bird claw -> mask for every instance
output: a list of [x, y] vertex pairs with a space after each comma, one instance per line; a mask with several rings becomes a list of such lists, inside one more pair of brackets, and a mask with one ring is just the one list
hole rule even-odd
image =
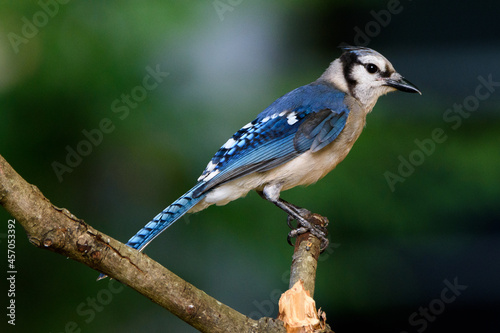
[[295, 238], [302, 234], [303, 234], [309, 231], [307, 228], [303, 227], [297, 227], [299, 228], [295, 228], [288, 233], [287, 237], [287, 241], [291, 246], [295, 246], [294, 245], [291, 241], [292, 238]]
[[[288, 233], [287, 238], [287, 242], [292, 246], [294, 246], [291, 240], [293, 238], [295, 238], [304, 233], [309, 232], [316, 237], [321, 241], [320, 252], [322, 252], [329, 246], [329, 241], [327, 237], [326, 238], [327, 232], [326, 226], [313, 225], [301, 216], [298, 218], [288, 215], [287, 220], [287, 224], [292, 230]], [[301, 208], [300, 211], [301, 215], [305, 212], [309, 217], [311, 214], [309, 211]], [[291, 222], [294, 221], [293, 220], [297, 220], [298, 225], [295, 229]]]
[[[300, 207], [298, 207], [292, 204], [288, 204], [293, 207], [297, 213], [301, 216], [309, 216], [313, 214], [308, 210]], [[291, 215], [287, 215], [287, 224], [291, 230], [298, 228], [299, 227], [294, 227], [291, 222], [297, 219], [295, 217]]]
[[[297, 228], [295, 227], [294, 227], [292, 223], [295, 219], [295, 218], [290, 215], [287, 215], [287, 224], [290, 229], [292, 229], [292, 230], [289, 234], [295, 229]], [[295, 237], [297, 236], [292, 236]]]

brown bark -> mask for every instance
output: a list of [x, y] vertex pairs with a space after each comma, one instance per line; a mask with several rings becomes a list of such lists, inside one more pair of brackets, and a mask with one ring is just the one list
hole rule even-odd
[[[54, 206], [40, 191], [37, 187], [28, 183], [0, 155], [0, 203], [17, 221], [26, 231], [30, 243], [39, 248], [46, 249], [65, 256], [106, 274], [144, 295], [202, 332], [286, 332], [282, 322], [276, 319], [264, 318], [253, 320], [218, 301], [185, 281], [146, 255], [125, 245], [93, 228], [82, 220], [76, 217], [66, 209]], [[312, 244], [308, 250], [297, 250], [294, 256], [294, 263], [302, 263], [292, 267], [292, 277], [302, 279], [312, 295], [320, 241], [314, 237], [310, 237]], [[301, 247], [304, 242], [298, 240], [297, 244]]]

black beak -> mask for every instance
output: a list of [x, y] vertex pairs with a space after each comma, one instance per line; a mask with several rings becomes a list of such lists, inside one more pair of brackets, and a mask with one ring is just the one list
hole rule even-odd
[[387, 79], [385, 85], [389, 86], [401, 91], [411, 93], [417, 93], [422, 94], [420, 90], [413, 84], [401, 76], [400, 78], [396, 79]]

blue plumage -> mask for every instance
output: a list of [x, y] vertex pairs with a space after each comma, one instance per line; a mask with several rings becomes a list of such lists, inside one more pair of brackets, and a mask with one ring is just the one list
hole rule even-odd
[[181, 217], [190, 209], [203, 199], [203, 196], [193, 197], [193, 193], [203, 183], [200, 183], [182, 196], [166, 208], [156, 216], [129, 240], [126, 244], [134, 249], [141, 250], [146, 246], [157, 236]]
[[[325, 175], [344, 159], [364, 127], [366, 115], [370, 112], [380, 96], [395, 90], [421, 93], [416, 87], [396, 72], [388, 60], [376, 51], [360, 47], [344, 47], [341, 57], [332, 62], [320, 78], [313, 83], [297, 88], [276, 100], [253, 120], [235, 133], [216, 153], [200, 176], [196, 185], [159, 214], [128, 241], [127, 245], [140, 251], [158, 235], [186, 213], [201, 210], [212, 204], [224, 204], [243, 196], [251, 190], [257, 190], [262, 196], [282, 209], [301, 226], [300, 230], [308, 230], [321, 240], [323, 249], [329, 244], [326, 236], [316, 229], [303, 217], [300, 209], [280, 198], [280, 191], [299, 185], [312, 184]], [[102, 273], [99, 278], [106, 277]], [[298, 235], [292, 230], [292, 235]]]

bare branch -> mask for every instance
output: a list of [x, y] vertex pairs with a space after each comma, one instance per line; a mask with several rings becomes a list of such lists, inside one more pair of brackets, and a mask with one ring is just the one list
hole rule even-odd
[[[307, 232], [298, 236], [295, 245], [290, 274], [290, 279], [289, 290], [282, 294], [279, 303], [279, 318], [283, 320], [287, 328], [287, 332], [322, 333], [334, 333], [326, 322], [326, 315], [323, 311], [314, 309], [316, 305], [313, 299], [315, 285], [316, 271], [319, 257], [321, 250], [321, 241], [309, 232]], [[310, 223], [323, 230], [327, 234], [326, 227], [329, 223], [327, 218], [315, 213], [310, 213], [306, 218]]]
[[37, 187], [28, 183], [0, 156], [0, 203], [26, 230], [30, 243], [37, 247], [58, 253], [105, 273], [139, 292], [202, 332], [286, 332], [281, 321], [269, 318], [262, 318], [258, 321], [251, 319], [218, 301], [174, 274], [147, 256], [98, 231], [76, 217], [67, 210], [56, 207], [39, 191]]
[[[308, 232], [297, 237], [292, 263], [290, 275], [290, 282], [289, 286], [290, 290], [300, 279], [304, 284], [304, 289], [309, 291], [311, 297], [315, 296], [314, 295], [316, 272], [318, 260], [320, 253], [320, 248], [321, 244], [319, 239]], [[320, 215], [312, 213], [307, 218], [310, 223], [321, 227], [325, 229], [328, 224], [328, 219]]]
[[[202, 332], [286, 332], [282, 322], [276, 319], [264, 318], [253, 320], [218, 301], [185, 281], [146, 255], [100, 232], [76, 217], [66, 209], [56, 207], [41, 193], [37, 187], [26, 182], [7, 162], [0, 154], [0, 203], [25, 229], [30, 243], [37, 247], [58, 253], [104, 273], [132, 288], [177, 316]], [[297, 237], [291, 270], [290, 286], [301, 280], [312, 297], [314, 290], [317, 262], [320, 251], [320, 240], [307, 233]], [[307, 218], [312, 223], [324, 226], [328, 223], [326, 218], [313, 214]], [[327, 325], [324, 331], [330, 331]]]

